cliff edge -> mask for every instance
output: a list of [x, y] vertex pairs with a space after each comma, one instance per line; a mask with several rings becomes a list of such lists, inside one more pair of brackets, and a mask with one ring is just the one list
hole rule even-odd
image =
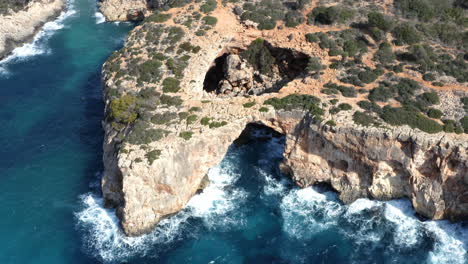
[[272, 1], [231, 3], [208, 0], [195, 3], [185, 2], [167, 11], [148, 9], [144, 12], [144, 22], [133, 30], [127, 38], [125, 47], [112, 55], [103, 67], [104, 98], [106, 105], [104, 156], [105, 171], [102, 180], [102, 190], [106, 206], [115, 208], [126, 235], [140, 235], [154, 228], [160, 220], [180, 211], [193, 195], [208, 183], [206, 172], [222, 160], [230, 144], [241, 144], [247, 140], [252, 126], [266, 126], [286, 136], [286, 145], [281, 169], [303, 188], [317, 183], [327, 183], [335, 189], [343, 202], [348, 203], [363, 197], [385, 200], [406, 197], [411, 200], [417, 213], [432, 219], [468, 219], [468, 118], [465, 112], [468, 108], [467, 66], [461, 51], [456, 48], [457, 38], [440, 48], [441, 40], [428, 37], [414, 40], [405, 35], [411, 25], [399, 23], [400, 7], [386, 1], [350, 3], [349, 1], [293, 2]]

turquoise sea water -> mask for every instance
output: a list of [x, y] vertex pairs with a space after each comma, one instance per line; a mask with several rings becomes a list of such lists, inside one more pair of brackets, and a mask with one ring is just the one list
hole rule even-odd
[[15, 55], [0, 65], [0, 172], [0, 263], [36, 263], [45, 264], [68, 263], [452, 263], [467, 263], [468, 229], [463, 223], [453, 224], [442, 221], [421, 221], [416, 218], [408, 200], [399, 200], [384, 203], [362, 199], [348, 206], [342, 205], [334, 192], [322, 187], [299, 190], [277, 171], [284, 141], [278, 138], [238, 148], [231, 147], [223, 162], [209, 172], [211, 184], [203, 193], [194, 197], [185, 210], [164, 222], [150, 234], [135, 238], [125, 238], [120, 231], [113, 211], [102, 208], [99, 190], [99, 174], [102, 170], [101, 158], [103, 133], [100, 125], [103, 109], [99, 74], [102, 63], [112, 51], [119, 48], [132, 25], [126, 24], [102, 23], [100, 16], [96, 16], [95, 2], [91, 0], [73, 0], [69, 9], [59, 20], [49, 24], [35, 43], [15, 51]]

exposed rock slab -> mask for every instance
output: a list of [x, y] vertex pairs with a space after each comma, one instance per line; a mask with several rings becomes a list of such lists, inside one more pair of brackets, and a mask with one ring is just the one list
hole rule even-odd
[[15, 13], [0, 16], [0, 60], [6, 56], [15, 48], [22, 45], [26, 42], [30, 41], [45, 23], [57, 17], [65, 7], [65, 0], [39, 0], [30, 2], [25, 9]]

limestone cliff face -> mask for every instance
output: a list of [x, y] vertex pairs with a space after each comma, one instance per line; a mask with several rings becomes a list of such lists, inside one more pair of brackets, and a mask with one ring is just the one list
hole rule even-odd
[[106, 18], [106, 20], [111, 21], [126, 21], [135, 19], [139, 16], [144, 16], [147, 11], [147, 0], [105, 0], [100, 3], [100, 10]]
[[[304, 25], [297, 30], [280, 28], [265, 32], [243, 25], [233, 13], [233, 6], [220, 6], [209, 15], [218, 18], [217, 23], [206, 23], [214, 18], [203, 19], [194, 12], [200, 6], [195, 4], [184, 8], [172, 9], [167, 12], [169, 18], [165, 23], [147, 22], [137, 27], [130, 33], [125, 48], [114, 54], [104, 65], [103, 78], [106, 108], [104, 154], [105, 169], [102, 181], [102, 189], [106, 206], [116, 208], [124, 231], [128, 235], [140, 235], [154, 228], [160, 220], [181, 210], [200, 187], [209, 169], [222, 160], [229, 146], [237, 139], [248, 124], [253, 123], [267, 126], [286, 136], [284, 158], [281, 167], [298, 185], [304, 187], [319, 183], [328, 183], [338, 192], [343, 202], [348, 203], [362, 197], [384, 200], [407, 197], [411, 200], [416, 211], [424, 216], [435, 219], [468, 219], [468, 134], [442, 133], [428, 134], [407, 126], [393, 127], [382, 125], [375, 127], [363, 127], [353, 122], [353, 113], [360, 109], [356, 104], [364, 95], [360, 94], [353, 98], [323, 94], [320, 90], [328, 81], [337, 81], [338, 71], [329, 67], [315, 77], [304, 73], [303, 65], [309, 57], [318, 56], [329, 60], [326, 52], [305, 41], [306, 32], [333, 30]], [[268, 51], [260, 47], [273, 64], [270, 77], [250, 67], [240, 54], [258, 37], [268, 40]], [[308, 104], [307, 111], [298, 110], [306, 107], [292, 107], [286, 110], [263, 103], [267, 100], [283, 98], [293, 94], [304, 94], [319, 101], [315, 105], [325, 110], [320, 119], [311, 116], [312, 110]], [[333, 100], [353, 104], [352, 109], [337, 112], [331, 111], [334, 106]], [[441, 105], [450, 105], [453, 92], [447, 91], [447, 96], [441, 98]], [[131, 5], [118, 6], [119, 10], [129, 10]], [[120, 0], [106, 0], [103, 5]], [[144, 2], [138, 2], [143, 8]]]
[[448, 137], [444, 135], [430, 135], [407, 128], [388, 130], [373, 128], [362, 128], [354, 126], [329, 127], [316, 124], [296, 113], [283, 113], [278, 116], [279, 126], [287, 136], [284, 160], [281, 165], [284, 172], [291, 175], [295, 182], [304, 187], [319, 183], [327, 183], [340, 193], [340, 199], [347, 204], [359, 198], [370, 198], [386, 200], [406, 197], [410, 199], [417, 213], [432, 219], [466, 219], [468, 215], [468, 142], [465, 137]]
[[165, 6], [169, 1], [167, 0], [103, 0], [100, 4], [100, 10], [108, 21], [136, 21], [141, 20], [147, 15], [151, 12], [151, 9], [158, 8]]
[[65, 0], [39, 0], [35, 1], [31, 1], [25, 9], [17, 12], [0, 16], [0, 41], [0, 60], [6, 56], [15, 48], [31, 40], [32, 38], [43, 25], [50, 20], [58, 16], [61, 11], [65, 8]]

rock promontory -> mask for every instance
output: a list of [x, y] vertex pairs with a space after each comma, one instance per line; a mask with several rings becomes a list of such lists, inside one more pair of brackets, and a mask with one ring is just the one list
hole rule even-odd
[[[133, 236], [149, 232], [163, 219], [180, 211], [194, 194], [206, 185], [208, 170], [222, 160], [230, 144], [244, 142], [251, 127], [264, 126], [284, 135], [286, 139], [282, 171], [302, 187], [325, 182], [338, 192], [341, 200], [347, 204], [363, 197], [382, 200], [409, 198], [416, 212], [427, 218], [459, 220], [468, 218], [468, 109], [467, 64], [459, 47], [463, 41], [455, 36], [449, 40], [420, 33], [413, 23], [427, 23], [405, 15], [408, 11], [390, 1], [360, 2], [338, 1], [284, 2], [275, 0], [239, 2], [206, 1], [177, 3], [177, 7], [160, 9], [150, 7], [143, 1], [106, 0], [102, 5], [113, 3], [124, 12], [116, 12], [124, 20], [134, 1], [143, 8], [144, 22], [131, 31], [124, 47], [109, 58], [103, 68], [104, 99], [106, 116], [103, 124], [105, 132], [102, 189], [106, 207], [115, 208], [125, 234]], [[407, 35], [408, 31], [416, 32], [417, 38]], [[453, 20], [453, 30], [464, 30], [457, 27]], [[434, 17], [433, 24], [443, 18]]]
[[[0, 9], [2, 12], [0, 15], [0, 39], [0, 60], [7, 56], [15, 48], [20, 46], [29, 41], [31, 41], [34, 36], [42, 27], [45, 23], [57, 17], [66, 5], [65, 0], [33, 0], [31, 1], [11, 1], [10, 5], [5, 6], [5, 8]], [[21, 2], [21, 4], [14, 5], [15, 2]]]

